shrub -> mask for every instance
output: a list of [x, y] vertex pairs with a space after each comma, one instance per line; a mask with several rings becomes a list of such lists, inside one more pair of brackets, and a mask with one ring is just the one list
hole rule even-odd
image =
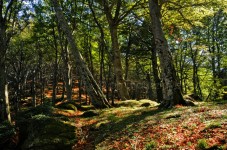
[[208, 145], [206, 139], [199, 139], [198, 141], [197, 148], [201, 150], [208, 148]]

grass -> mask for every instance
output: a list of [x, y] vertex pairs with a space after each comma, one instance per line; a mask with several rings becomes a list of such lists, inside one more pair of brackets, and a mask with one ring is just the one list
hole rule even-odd
[[154, 141], [152, 141], [146, 145], [145, 149], [148, 150], [152, 150], [157, 147], [157, 143]]
[[227, 118], [225, 117], [227, 113], [227, 104], [217, 105], [214, 103], [207, 103], [201, 102], [195, 107], [176, 107], [178, 108], [160, 110], [157, 106], [152, 104], [148, 107], [141, 107], [141, 104], [148, 100], [136, 101], [130, 100], [132, 101], [123, 101], [116, 104], [117, 107], [103, 110], [95, 110], [98, 115], [93, 117], [87, 118], [82, 117], [82, 115], [78, 115], [71, 119], [71, 121], [78, 120], [75, 124], [80, 124], [81, 132], [83, 132], [85, 138], [79, 139], [75, 146], [77, 150], [88, 149], [106, 150], [113, 149], [121, 149], [125, 150], [142, 149], [200, 149], [206, 147], [208, 148], [214, 145], [225, 148], [227, 144], [226, 142], [227, 124]]
[[197, 148], [201, 150], [207, 149], [208, 147], [207, 140], [205, 139], [199, 139], [198, 141]]

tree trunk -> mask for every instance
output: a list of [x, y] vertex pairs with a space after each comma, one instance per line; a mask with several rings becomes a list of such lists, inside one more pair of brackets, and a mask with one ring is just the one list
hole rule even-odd
[[[112, 47], [113, 59], [114, 71], [116, 78], [117, 87], [118, 93], [121, 99], [122, 100], [126, 100], [130, 98], [129, 95], [125, 81], [123, 77], [123, 71], [121, 61], [121, 53], [119, 48], [118, 35], [117, 29], [120, 22], [122, 18], [120, 17], [120, 13], [122, 2], [121, 0], [117, 0], [115, 13], [113, 18], [113, 15], [112, 17], [113, 8], [111, 5], [110, 7], [108, 1], [104, 0], [102, 0], [102, 4], [104, 8], [104, 12], [106, 16], [108, 22], [110, 34], [111, 36]], [[127, 16], [126, 13], [125, 16]]]
[[6, 113], [7, 119], [11, 124], [11, 120], [10, 109], [10, 104], [8, 94], [8, 84], [5, 84], [5, 99]]
[[[69, 49], [68, 48], [68, 44], [67, 40], [63, 40], [65, 39], [61, 36], [60, 37], [61, 53], [61, 54], [63, 61], [64, 67], [64, 71], [63, 76], [66, 89], [66, 92], [67, 100], [70, 101], [72, 100], [72, 67], [70, 59]], [[61, 32], [59, 28], [58, 30], [60, 32]], [[63, 42], [64, 44], [64, 45], [62, 44]], [[64, 100], [64, 95], [63, 98]]]
[[73, 37], [72, 32], [65, 19], [62, 11], [59, 5], [59, 4], [58, 0], [50, 0], [50, 1], [53, 5], [56, 13], [57, 19], [58, 17], [58, 22], [61, 28], [65, 34], [67, 39], [69, 43], [70, 49], [72, 53], [75, 58], [76, 63], [78, 66], [80, 75], [84, 77], [82, 78], [85, 79], [86, 86], [88, 90], [88, 93], [92, 101], [92, 103], [95, 107], [99, 108], [110, 107], [110, 105], [104, 95], [102, 91], [94, 79], [86, 64], [77, 48], [75, 41]]
[[[0, 108], [2, 108], [1, 113], [0, 111], [0, 115], [3, 121], [4, 119], [5, 121], [5, 113], [6, 113], [8, 121], [11, 122], [11, 119], [9, 109], [9, 105], [8, 90], [8, 86], [6, 80], [6, 67], [5, 63], [6, 59], [6, 51], [7, 47], [6, 36], [6, 28], [5, 24], [1, 15], [0, 16], [0, 57], [1, 55], [0, 64]], [[2, 11], [1, 8], [0, 11]]]
[[56, 93], [57, 83], [58, 67], [58, 51], [57, 38], [55, 32], [55, 28], [53, 27], [52, 33], [53, 35], [55, 54], [54, 69], [53, 67], [54, 71], [53, 73], [52, 88], [52, 105], [55, 105], [56, 97], [57, 91]]
[[35, 107], [36, 107], [36, 71], [35, 70], [33, 71], [32, 80], [31, 90], [32, 98], [32, 106]]
[[[1, 110], [0, 111], [2, 120], [5, 120], [4, 113], [5, 115], [5, 103], [4, 105], [5, 99], [5, 84], [6, 80], [5, 69], [5, 49], [2, 37], [3, 34], [0, 33], [0, 57], [1, 55], [0, 64], [0, 103], [1, 107], [0, 105]], [[0, 31], [1, 33], [1, 29]]]
[[158, 66], [156, 53], [157, 53], [155, 48], [152, 48], [152, 55], [151, 53], [152, 57], [151, 55], [152, 62], [152, 66], [154, 79], [155, 83], [156, 91], [157, 98], [157, 102], [161, 103], [163, 100], [163, 95], [162, 90], [161, 81], [159, 77]]
[[168, 46], [167, 40], [166, 40], [162, 29], [162, 25], [160, 20], [161, 14], [160, 8], [158, 0], [149, 0], [149, 6], [151, 19], [152, 25], [152, 32], [154, 37], [155, 43], [155, 47], [159, 55], [160, 61], [160, 65], [163, 77], [163, 100], [164, 100], [161, 106], [167, 107], [171, 107], [178, 104], [186, 105], [186, 103], [184, 99], [183, 98], [180, 88], [179, 82], [177, 78], [175, 69], [172, 60], [172, 56]]
[[118, 39], [117, 31], [117, 27], [110, 24], [109, 26], [111, 35], [112, 44], [112, 48], [114, 56], [113, 65], [114, 63], [114, 72], [116, 76], [117, 89], [120, 96], [121, 100], [126, 100], [130, 98], [128, 92], [125, 81], [123, 78], [123, 73], [122, 69], [121, 58], [119, 46]]
[[67, 100], [70, 101], [72, 100], [72, 67], [70, 62], [69, 51], [68, 53], [68, 48], [66, 48], [66, 57], [64, 61], [65, 67], [65, 73], [64, 77], [66, 85], [66, 92]]
[[131, 33], [132, 35], [131, 30], [130, 28], [130, 33], [129, 34], [127, 46], [126, 50], [125, 61], [125, 80], [129, 79], [128, 78], [129, 64], [129, 60], [130, 56], [129, 55], [132, 43], [132, 40]]

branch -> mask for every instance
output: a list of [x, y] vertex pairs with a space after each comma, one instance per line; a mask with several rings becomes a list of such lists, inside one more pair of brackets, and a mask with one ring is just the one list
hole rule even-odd
[[127, 11], [120, 16], [117, 22], [119, 23], [120, 22], [133, 10], [137, 5], [138, 7], [138, 5], [140, 1], [141, 0], [137, 0], [139, 1], [135, 1], [137, 2]]
[[16, 0], [11, 0], [7, 6], [6, 9], [5, 14], [3, 20], [5, 22], [9, 11], [13, 4]]
[[2, 13], [3, 9], [2, 11], [3, 7], [3, 0], [1, 0], [0, 3], [0, 23], [2, 23], [3, 19], [2, 21], [3, 17], [2, 19]]
[[103, 8], [104, 6], [104, 11], [107, 17], [108, 22], [112, 22], [113, 20], [113, 18], [111, 14], [110, 7], [108, 3], [108, 1], [104, 0], [102, 0]]
[[121, 5], [122, 4], [121, 0], [118, 0], [117, 3], [117, 5], [114, 17], [114, 22], [117, 22], [119, 16]]

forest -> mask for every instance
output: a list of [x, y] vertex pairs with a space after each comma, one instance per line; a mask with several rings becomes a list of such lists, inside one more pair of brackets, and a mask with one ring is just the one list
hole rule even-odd
[[0, 0], [0, 149], [5, 150], [101, 150], [200, 150], [227, 150], [227, 144], [227, 0], [222, 0]]

